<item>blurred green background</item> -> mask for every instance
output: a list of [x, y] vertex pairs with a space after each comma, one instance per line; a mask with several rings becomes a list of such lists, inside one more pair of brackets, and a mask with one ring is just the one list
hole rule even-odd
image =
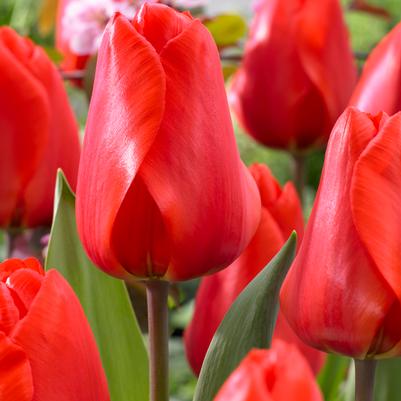
[[[56, 63], [60, 58], [54, 48], [54, 19], [56, 2], [52, 0], [0, 0], [0, 25], [10, 25], [19, 32], [30, 37], [37, 43], [44, 47], [50, 56]], [[362, 68], [365, 57], [378, 42], [401, 18], [401, 0], [368, 0], [369, 4], [384, 8], [390, 16], [385, 17], [349, 9], [350, 0], [343, 0], [343, 4], [347, 23], [349, 27], [353, 50], [358, 57], [358, 65]], [[171, 361], [171, 385], [175, 400], [186, 401], [191, 399], [195, 384], [195, 379], [188, 368], [183, 351], [181, 335], [190, 318], [197, 281], [182, 284], [178, 291], [180, 302], [180, 307], [172, 306], [171, 323], [173, 334], [170, 345]], [[237, 139], [241, 155], [245, 163], [262, 162], [268, 164], [279, 181], [283, 183], [292, 178], [292, 158], [285, 152], [268, 149], [260, 146], [242, 132], [234, 120]], [[307, 168], [307, 191], [305, 213], [307, 217], [312, 205], [318, 183], [323, 162], [324, 149], [313, 153], [308, 159]], [[66, 86], [82, 132], [84, 129], [88, 105], [88, 101], [84, 92], [73, 87], [67, 81]], [[243, 16], [245, 20], [249, 20], [251, 0], [226, 0], [219, 3], [219, 11], [223, 10], [228, 13], [243, 10]], [[214, 13], [212, 3], [208, 13]]]

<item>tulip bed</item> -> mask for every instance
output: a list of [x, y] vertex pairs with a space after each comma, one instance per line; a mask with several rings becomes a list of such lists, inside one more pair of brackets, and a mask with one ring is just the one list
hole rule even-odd
[[399, 401], [401, 392], [401, 24], [401, 8], [397, 0], [256, 0], [252, 7], [244, 1], [171, 0], [5, 0], [0, 3], [0, 128], [3, 150], [0, 160], [0, 401]]

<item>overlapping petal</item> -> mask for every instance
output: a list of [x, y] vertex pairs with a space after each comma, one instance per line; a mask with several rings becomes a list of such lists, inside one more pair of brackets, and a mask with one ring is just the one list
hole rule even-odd
[[[158, 55], [150, 43], [134, 29], [130, 22], [121, 16], [116, 16], [113, 23], [109, 24], [104, 36], [98, 60], [94, 90], [88, 120], [83, 153], [80, 166], [77, 194], [77, 221], [81, 237], [89, 254], [96, 263], [124, 276], [124, 273], [111, 248], [111, 236], [116, 217], [140, 167], [155, 139], [159, 129], [164, 110], [165, 76]], [[111, 113], [114, 109], [118, 115]]]
[[77, 195], [78, 227], [84, 244], [91, 258], [108, 273], [122, 277], [128, 272], [137, 276], [164, 276], [174, 280], [189, 279], [224, 267], [234, 260], [248, 243], [260, 218], [259, 199], [255, 184], [240, 160], [233, 135], [217, 50], [210, 35], [200, 22], [165, 6], [148, 4], [143, 6], [132, 23], [121, 16], [116, 16], [107, 29], [101, 46], [94, 91], [81, 164]]
[[[262, 214], [259, 226], [251, 242], [238, 259], [227, 268], [215, 274], [203, 278], [197, 293], [193, 319], [185, 332], [185, 347], [188, 360], [194, 372], [199, 374], [206, 353], [215, 332], [235, 299], [246, 286], [267, 264], [280, 249], [292, 231], [296, 228], [301, 239], [303, 231], [303, 221], [301, 205], [292, 183], [287, 183], [282, 189], [265, 165], [255, 164], [249, 168], [258, 186], [262, 201]], [[278, 317], [282, 322], [273, 335], [277, 338], [284, 337], [287, 341], [302, 345], [300, 341], [284, 321], [283, 317]], [[303, 349], [307, 350], [316, 373], [320, 369], [324, 355], [302, 344]]]
[[7, 227], [11, 225], [32, 227], [50, 224], [53, 206], [53, 195], [57, 169], [62, 167], [69, 179], [75, 187], [80, 151], [78, 129], [59, 73], [42, 49], [36, 46], [29, 40], [20, 36], [9, 27], [0, 27], [0, 89], [3, 94], [0, 100], [0, 129], [2, 133], [3, 155], [0, 162], [0, 226]]
[[[356, 70], [348, 39], [348, 35], [338, 0], [310, 1], [298, 1], [260, 0], [257, 5], [242, 65], [235, 77], [230, 94], [233, 108], [241, 123], [249, 134], [265, 145], [293, 150], [326, 143], [332, 125], [347, 103], [356, 80]], [[338, 65], [338, 59], [342, 60], [341, 66]]]
[[322, 401], [323, 397], [320, 391], [312, 373], [306, 361], [299, 352], [296, 347], [279, 340], [274, 341], [271, 349], [267, 350], [252, 350], [244, 359], [239, 366], [231, 375], [221, 389], [214, 401], [252, 401], [256, 400], [265, 401], [286, 401], [290, 400], [307, 401]]
[[34, 386], [34, 397], [31, 401], [45, 401], [49, 400], [72, 401], [90, 400], [97, 401], [105, 401], [109, 400], [106, 381], [98, 352], [96, 348], [95, 341], [78, 300], [70, 287], [57, 271], [51, 270], [46, 274], [41, 287], [26, 317], [18, 323], [12, 335], [12, 340], [24, 350], [31, 367]]
[[[21, 192], [34, 174], [44, 153], [49, 134], [48, 130], [50, 122], [50, 106], [46, 92], [37, 77], [33, 76], [29, 67], [30, 63], [36, 64], [31, 55], [35, 52], [32, 43], [19, 37], [14, 31], [7, 27], [1, 27], [0, 32], [0, 90], [4, 95], [0, 97], [0, 130], [2, 134], [2, 156], [0, 160], [0, 225], [4, 226], [10, 224], [16, 209], [20, 208]], [[43, 64], [34, 66], [43, 71]], [[24, 115], [21, 119], [22, 110]]]
[[27, 401], [32, 401], [33, 399], [34, 390], [31, 369], [29, 361], [23, 349], [8, 338], [0, 331], [0, 394], [2, 399], [6, 401], [10, 400]]
[[[389, 342], [382, 344], [381, 330], [387, 325], [391, 326], [389, 316], [394, 317], [399, 309], [397, 296], [392, 287], [398, 285], [389, 281], [394, 264], [385, 268], [377, 266], [376, 262], [382, 262], [373, 247], [381, 246], [379, 237], [386, 234], [382, 223], [376, 223], [376, 243], [372, 243], [372, 225], [377, 219], [377, 212], [383, 217], [383, 203], [385, 198], [391, 208], [392, 185], [387, 182], [387, 188], [382, 187], [386, 182], [386, 176], [378, 163], [377, 176], [371, 174], [372, 160], [379, 154], [386, 153], [386, 144], [382, 142], [384, 137], [396, 145], [391, 133], [399, 117], [388, 121], [365, 114], [350, 108], [342, 116], [333, 130], [328, 149], [321, 182], [315, 204], [301, 248], [285, 282], [281, 298], [281, 304], [289, 322], [300, 337], [317, 348], [346, 354], [363, 359], [366, 355], [379, 354], [389, 347]], [[376, 180], [383, 190], [382, 201], [376, 204], [368, 220], [366, 210], [367, 202], [372, 206], [371, 190]], [[392, 255], [383, 248], [383, 259]], [[367, 195], [360, 205], [355, 204]], [[393, 206], [387, 213], [395, 213]], [[389, 336], [394, 336], [394, 330]], [[401, 135], [397, 127], [396, 132]]]

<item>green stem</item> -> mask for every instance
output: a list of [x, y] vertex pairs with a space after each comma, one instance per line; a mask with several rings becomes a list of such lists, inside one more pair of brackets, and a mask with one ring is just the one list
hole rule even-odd
[[302, 154], [291, 153], [294, 161], [294, 183], [300, 198], [302, 205], [304, 201], [305, 182], [306, 178], [306, 155]]
[[374, 395], [374, 382], [375, 376], [376, 360], [359, 360], [355, 359], [355, 401], [373, 401]]
[[18, 238], [19, 232], [16, 230], [11, 229], [7, 230], [7, 241], [8, 245], [7, 250], [7, 258], [11, 258], [12, 257], [12, 253], [15, 247], [17, 236]]
[[148, 280], [146, 282], [148, 309], [149, 348], [150, 354], [150, 401], [169, 401], [169, 383], [168, 343], [169, 336], [168, 323], [168, 300], [169, 282], [161, 280]]

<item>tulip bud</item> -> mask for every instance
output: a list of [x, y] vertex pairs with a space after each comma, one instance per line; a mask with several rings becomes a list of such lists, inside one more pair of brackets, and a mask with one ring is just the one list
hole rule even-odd
[[350, 104], [358, 108], [363, 111], [375, 114], [383, 111], [391, 115], [401, 110], [400, 82], [401, 78], [401, 22], [386, 36], [382, 40], [372, 52], [365, 64], [362, 75], [351, 99]]
[[0, 264], [0, 389], [1, 399], [5, 401], [11, 400], [26, 401], [38, 400], [43, 401], [110, 401], [107, 384], [94, 338], [79, 302], [70, 286], [56, 270], [51, 270], [45, 274], [37, 259], [30, 258], [25, 260], [10, 259]]
[[58, 71], [41, 48], [35, 45], [28, 39], [21, 37], [9, 27], [0, 27], [0, 129], [2, 137], [2, 152], [0, 160], [0, 227], [5, 228], [9, 226], [23, 226], [32, 227], [49, 224], [52, 218], [54, 189], [57, 169], [62, 168], [72, 186], [75, 187], [80, 151], [78, 129], [62, 82]]
[[349, 107], [339, 119], [332, 132], [326, 154], [323, 172], [316, 200], [300, 250], [288, 275], [281, 293], [282, 310], [296, 333], [307, 343], [322, 350], [343, 354], [360, 359], [401, 355], [401, 327], [399, 323], [401, 314], [401, 224], [401, 192], [401, 112], [391, 117], [383, 113], [375, 117]]
[[273, 344], [272, 348], [268, 350], [252, 350], [245, 358], [234, 372], [229, 377], [219, 392], [214, 401], [291, 401], [323, 401], [323, 397], [312, 373], [306, 361], [294, 345], [291, 345], [277, 339]]
[[233, 109], [240, 123], [249, 134], [264, 145], [296, 151], [325, 144], [334, 123], [349, 101], [357, 75], [339, 0], [258, 0], [255, 10], [255, 14], [241, 67], [234, 78], [230, 96]]
[[[255, 164], [250, 167], [250, 171], [258, 185], [262, 201], [262, 217], [258, 228], [250, 244], [236, 261], [224, 270], [202, 279], [196, 298], [195, 308], [193, 318], [185, 333], [185, 347], [188, 360], [194, 372], [199, 374], [206, 353], [215, 332], [232, 304], [240, 293], [248, 284], [270, 261], [284, 244], [291, 232], [296, 230], [301, 240], [303, 232], [303, 223], [302, 210], [298, 196], [292, 183], [287, 183], [282, 189], [266, 165]], [[323, 354], [303, 344], [298, 338], [280, 313], [274, 336], [296, 344], [307, 357], [313, 369], [317, 372], [320, 368], [324, 360]]]
[[170, 280], [186, 280], [222, 269], [236, 259], [252, 238], [260, 219], [260, 198], [254, 181], [239, 158], [228, 108], [218, 51], [210, 34], [200, 21], [161, 4], [144, 4], [132, 22], [121, 15], [115, 15], [106, 29], [100, 49], [79, 174], [77, 194], [77, 223], [81, 239], [91, 259], [106, 272], [120, 278], [127, 278], [130, 274], [139, 277], [164, 277]]

